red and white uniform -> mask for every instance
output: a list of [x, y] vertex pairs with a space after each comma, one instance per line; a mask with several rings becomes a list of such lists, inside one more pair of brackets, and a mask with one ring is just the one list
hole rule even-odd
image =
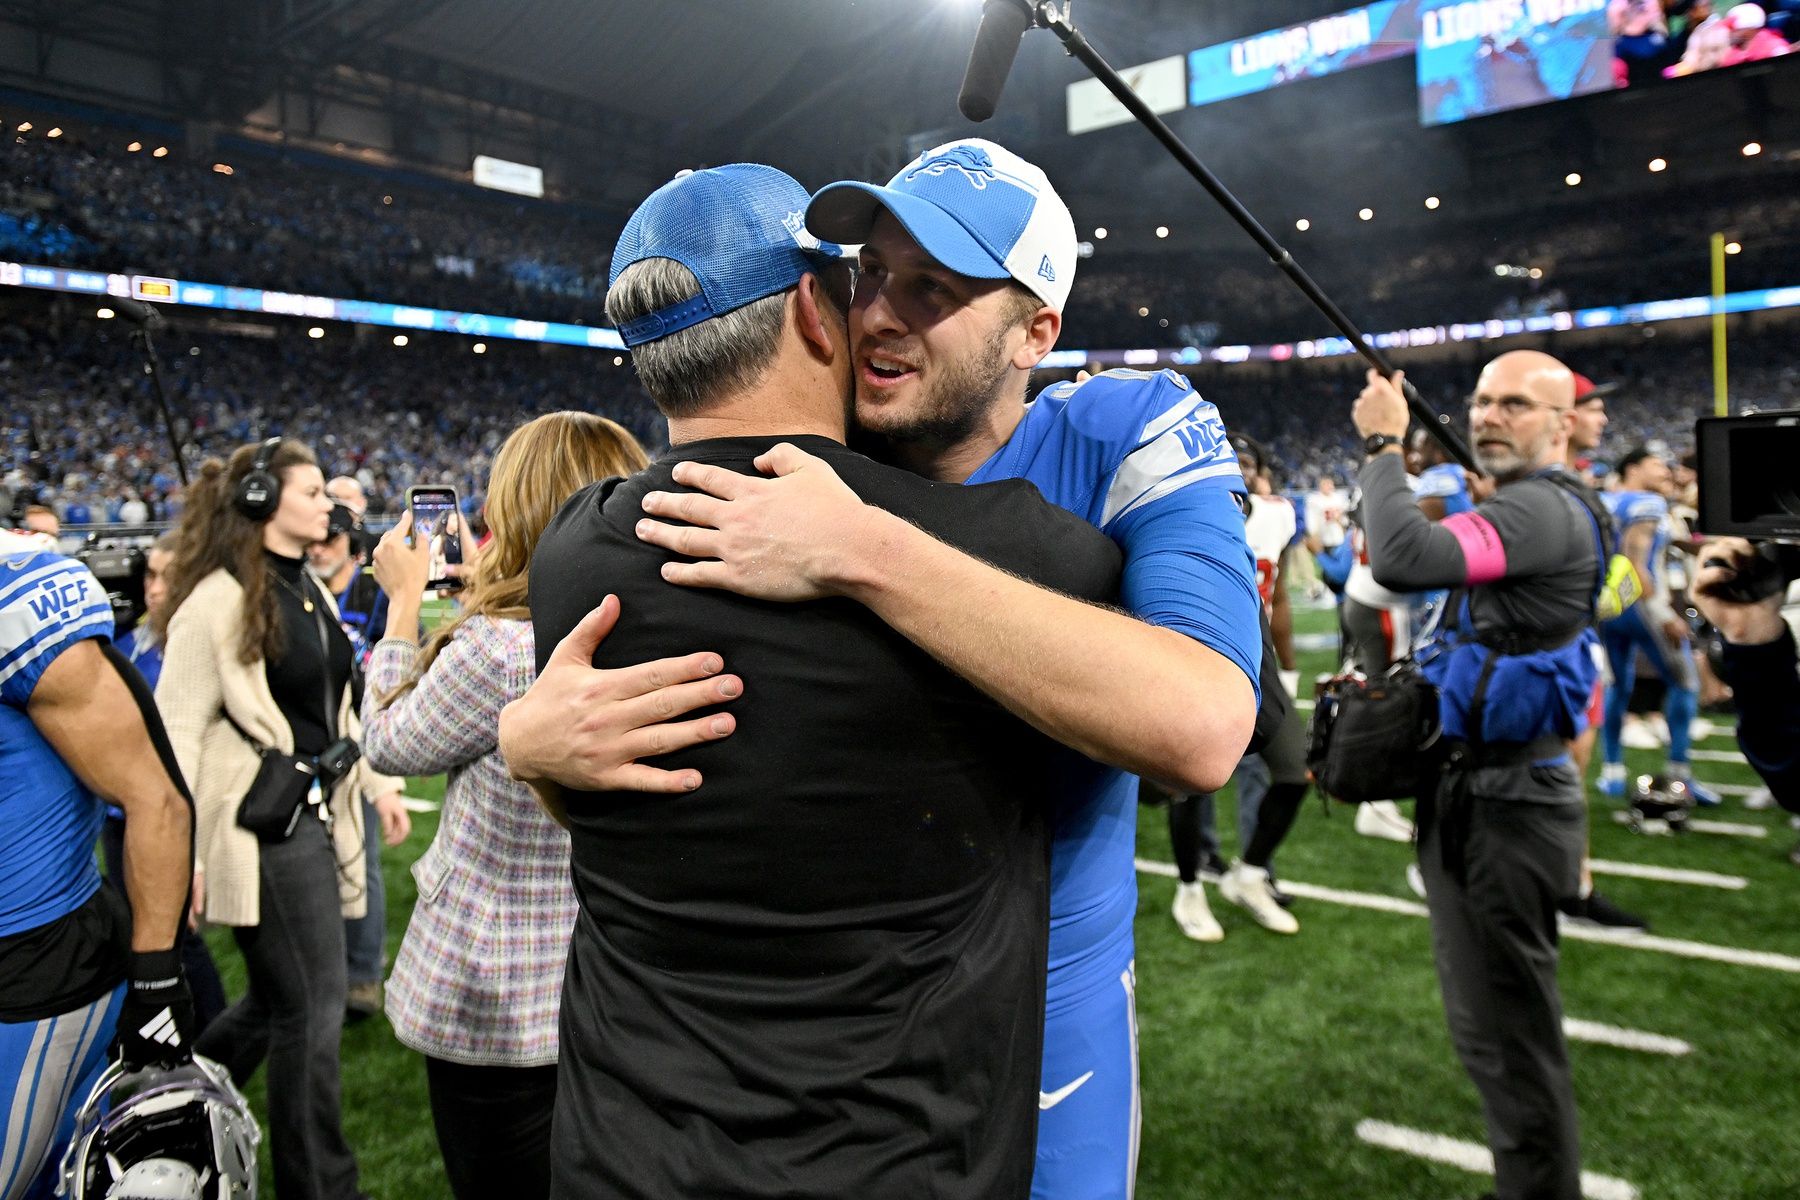
[[1245, 528], [1247, 540], [1256, 560], [1257, 585], [1265, 611], [1272, 605], [1278, 567], [1281, 557], [1297, 532], [1297, 515], [1291, 502], [1284, 497], [1250, 494]]

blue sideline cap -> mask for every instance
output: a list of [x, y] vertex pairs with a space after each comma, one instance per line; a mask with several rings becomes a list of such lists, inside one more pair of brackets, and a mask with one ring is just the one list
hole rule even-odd
[[734, 164], [681, 174], [651, 194], [635, 211], [623, 231], [610, 265], [609, 288], [627, 267], [650, 258], [668, 258], [692, 270], [702, 287], [699, 295], [623, 324], [619, 331], [627, 347], [642, 345], [794, 286], [803, 274], [817, 271], [825, 259], [842, 257], [841, 247], [820, 242], [806, 230], [803, 219], [809, 195], [796, 180], [776, 168], [758, 164]]
[[933, 259], [958, 274], [981, 279], [1014, 279], [1056, 311], [1064, 310], [1075, 273], [1078, 246], [1072, 217], [1042, 170], [995, 143], [982, 139], [964, 139], [927, 150], [882, 186], [857, 182], [833, 183], [817, 192], [806, 212], [806, 226], [816, 234], [843, 243], [864, 243], [880, 209], [886, 208]]

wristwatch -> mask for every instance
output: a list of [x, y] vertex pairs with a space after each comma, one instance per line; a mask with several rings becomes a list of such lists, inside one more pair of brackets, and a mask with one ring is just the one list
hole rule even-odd
[[1363, 446], [1366, 455], [1373, 457], [1389, 446], [1401, 445], [1405, 439], [1398, 436], [1382, 434], [1372, 434], [1365, 439]]

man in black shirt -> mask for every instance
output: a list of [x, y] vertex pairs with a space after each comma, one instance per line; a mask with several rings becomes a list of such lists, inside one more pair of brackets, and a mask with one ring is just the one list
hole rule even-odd
[[1047, 933], [1046, 742], [860, 606], [840, 598], [782, 605], [664, 584], [665, 554], [635, 536], [645, 492], [680, 489], [672, 464], [685, 459], [752, 475], [756, 457], [787, 440], [826, 460], [857, 495], [998, 566], [1075, 596], [1110, 596], [1119, 560], [1112, 542], [1017, 481], [977, 487], [941, 486], [844, 450], [851, 366], [843, 320], [848, 271], [789, 217], [805, 209], [807, 193], [773, 168], [739, 165], [686, 175], [656, 192], [631, 219], [615, 255], [608, 303], [678, 449], [637, 477], [593, 486], [574, 497], [547, 529], [533, 558], [531, 588], [539, 661], [609, 592], [621, 597], [622, 618], [594, 660], [616, 668], [718, 643], [752, 688], [731, 707], [737, 735], [651, 761], [705, 774], [705, 790], [685, 795], [565, 792], [579, 910], [566, 978], [553, 1165], [556, 1196], [1024, 1197], [1031, 1181]]

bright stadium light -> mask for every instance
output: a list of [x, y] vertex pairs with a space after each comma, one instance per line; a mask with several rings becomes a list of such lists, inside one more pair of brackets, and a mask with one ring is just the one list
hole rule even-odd
[[59, 127], [54, 127], [47, 131], [46, 136], [53, 139], [62, 136], [63, 130]]
[[18, 127], [19, 132], [28, 132], [32, 130], [33, 126], [30, 121], [23, 121]]
[[1571, 187], [1578, 186], [1582, 181], [1582, 177], [1579, 173], [1571, 172], [1565, 176], [1564, 181], [1566, 185]]
[[309, 338], [316, 340], [321, 339], [325, 336], [325, 332], [323, 328], [318, 326], [312, 326], [307, 331]]
[[1310, 221], [1305, 218], [1296, 219], [1295, 226], [1297, 231], [1304, 232], [1310, 229]]
[[1494, 272], [1498, 277], [1505, 277], [1509, 274], [1510, 269], [1506, 264], [1495, 265]]
[[1429, 210], [1435, 210], [1439, 208], [1441, 203], [1440, 198], [1436, 196], [1428, 196], [1425, 200], [1425, 207]]
[[1146, 307], [1141, 307], [1137, 310], [1139, 317], [1147, 317], [1149, 314], [1149, 309]]
[[475, 342], [472, 347], [472, 352], [476, 354], [484, 354], [488, 351], [486, 344], [482, 342]]
[[382, 204], [385, 206], [391, 206], [393, 203], [393, 197], [390, 195], [382, 195]]
[[1648, 164], [1648, 170], [1652, 173], [1660, 173], [1666, 170], [1668, 166], [1667, 160], [1661, 157], [1657, 157], [1650, 160]]
[[142, 145], [141, 141], [132, 141], [126, 148], [129, 153], [136, 153], [142, 149]]
[[1742, 155], [1746, 157], [1753, 157], [1761, 154], [1763, 149], [1761, 143], [1753, 141], [1744, 145], [1741, 150]]
[[397, 347], [403, 347], [409, 344], [409, 339], [407, 335], [403, 334], [398, 334], [393, 337], [392, 342]]
[[111, 308], [106, 307], [102, 307], [96, 310], [96, 317], [100, 319], [113, 319], [116, 314]]
[[1543, 278], [1544, 273], [1541, 268], [1531, 267], [1528, 272], [1529, 277], [1533, 279], [1539, 279]]
[[1359, 219], [1366, 222], [1372, 220], [1375, 214], [1373, 208], [1365, 207], [1358, 211]]
[[230, 176], [234, 174], [234, 168], [227, 164], [221, 162], [212, 164], [211, 170], [215, 173], [226, 176]]
[[152, 153], [154, 158], [163, 158], [167, 156], [169, 152], [167, 146], [158, 146]]
[[1724, 248], [1724, 252], [1729, 255], [1736, 255], [1742, 253], [1742, 245], [1738, 242], [1734, 241], [1726, 244]]
[[1104, 240], [1108, 235], [1108, 230], [1104, 227], [1097, 227], [1094, 231], [1093, 236], [1095, 240]]
[[1169, 230], [1167, 226], [1158, 226], [1155, 230], [1155, 236], [1159, 239], [1166, 239], [1169, 235]]

